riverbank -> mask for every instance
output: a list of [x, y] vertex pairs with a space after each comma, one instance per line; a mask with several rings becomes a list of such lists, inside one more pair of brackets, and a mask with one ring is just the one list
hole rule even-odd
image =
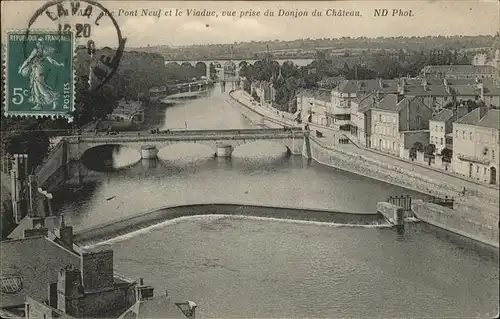
[[[459, 178], [407, 163], [348, 144], [337, 144], [338, 138], [345, 134], [341, 132], [336, 132], [329, 130], [324, 130], [324, 137], [320, 138], [310, 135], [311, 158], [324, 165], [348, 171], [357, 174], [441, 198], [454, 198], [454, 207], [453, 212], [459, 217], [480, 225], [483, 224], [498, 231], [498, 190], [475, 183], [469, 182]], [[263, 118], [270, 119], [274, 122], [281, 122], [281, 125], [291, 125], [291, 120], [263, 107], [253, 105], [242, 91], [232, 91], [229, 96], [238, 103], [245, 113], [251, 112], [255, 117], [258, 113]], [[465, 196], [460, 196], [463, 187], [476, 191]], [[456, 223], [451, 227], [446, 227], [446, 223], [440, 223], [443, 228], [452, 232], [457, 229]], [[470, 238], [475, 239], [479, 237], [474, 234], [470, 234]]]
[[385, 225], [390, 226], [382, 215], [376, 212], [375, 206], [372, 213], [352, 213], [313, 209], [268, 206], [246, 205], [234, 203], [210, 203], [208, 204], [192, 204], [172, 206], [168, 206], [141, 213], [119, 220], [106, 223], [86, 229], [81, 230], [75, 233], [74, 241], [80, 245], [84, 246], [122, 236], [160, 223], [165, 221], [187, 216], [208, 215], [224, 215], [261, 217], [281, 219], [333, 223], [344, 225], [357, 225], [361, 226], [380, 225]]

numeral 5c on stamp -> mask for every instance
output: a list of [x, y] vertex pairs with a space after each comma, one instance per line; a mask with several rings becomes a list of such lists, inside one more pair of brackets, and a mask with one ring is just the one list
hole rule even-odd
[[42, 30], [16, 30], [7, 32], [7, 39], [5, 83], [6, 87], [5, 112], [7, 116], [33, 116], [70, 117], [70, 112], [74, 111], [74, 70], [73, 66], [74, 56], [74, 42], [73, 33]]

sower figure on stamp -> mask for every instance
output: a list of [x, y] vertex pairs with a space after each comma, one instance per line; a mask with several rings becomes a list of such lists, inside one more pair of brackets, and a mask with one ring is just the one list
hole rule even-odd
[[30, 94], [29, 101], [36, 105], [31, 109], [36, 110], [40, 110], [42, 106], [52, 104], [54, 110], [57, 106], [56, 103], [60, 94], [47, 85], [45, 81], [43, 63], [45, 59], [55, 66], [62, 67], [65, 65], [57, 61], [52, 58], [52, 54], [54, 53], [54, 49], [43, 44], [43, 38], [38, 38], [35, 47], [27, 59], [22, 64], [19, 68], [18, 73], [24, 76], [28, 76], [30, 79]]

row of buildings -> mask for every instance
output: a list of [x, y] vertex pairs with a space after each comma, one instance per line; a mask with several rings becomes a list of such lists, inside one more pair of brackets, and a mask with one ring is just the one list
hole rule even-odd
[[[486, 65], [436, 66], [425, 66], [419, 77], [413, 78], [404, 77], [399, 79], [347, 80], [337, 77], [325, 82], [325, 86], [312, 90], [301, 90], [296, 97], [296, 119], [301, 122], [314, 124], [345, 132], [364, 146], [406, 159], [419, 162], [469, 177], [482, 182], [498, 185], [499, 147], [499, 127], [500, 87], [499, 70], [490, 63]], [[259, 97], [261, 103], [271, 105], [274, 100], [274, 88], [268, 82], [252, 83], [252, 95]], [[495, 56], [495, 61], [500, 63], [500, 53], [498, 49]]]
[[367, 80], [361, 81], [345, 80], [332, 90], [303, 91], [297, 95], [297, 115], [302, 121], [333, 128], [348, 133], [364, 146], [407, 159], [418, 161], [447, 170], [484, 182], [498, 185], [499, 147], [499, 120], [500, 90], [497, 79], [487, 78], [422, 78], [403, 78], [395, 80]]

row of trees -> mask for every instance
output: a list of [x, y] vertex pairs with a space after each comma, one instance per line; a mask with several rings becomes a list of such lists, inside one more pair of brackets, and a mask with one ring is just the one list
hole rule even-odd
[[455, 48], [465, 49], [489, 47], [493, 44], [500, 47], [500, 36], [497, 32], [497, 36], [448, 36], [406, 37], [382, 37], [374, 38], [360, 37], [356, 38], [346, 37], [339, 38], [303, 39], [288, 41], [264, 41], [236, 42], [232, 44], [194, 45], [180, 47], [158, 46], [151, 46], [136, 49], [146, 52], [160, 53], [165, 56], [167, 60], [175, 60], [186, 59], [193, 60], [223, 58], [244, 59], [253, 59], [256, 55], [260, 57], [271, 48], [275, 57], [284, 58], [314, 58], [314, 48], [327, 48], [331, 52], [342, 51], [349, 48], [352, 52], [372, 50], [376, 48], [397, 51], [403, 46], [413, 51], [422, 50]]

